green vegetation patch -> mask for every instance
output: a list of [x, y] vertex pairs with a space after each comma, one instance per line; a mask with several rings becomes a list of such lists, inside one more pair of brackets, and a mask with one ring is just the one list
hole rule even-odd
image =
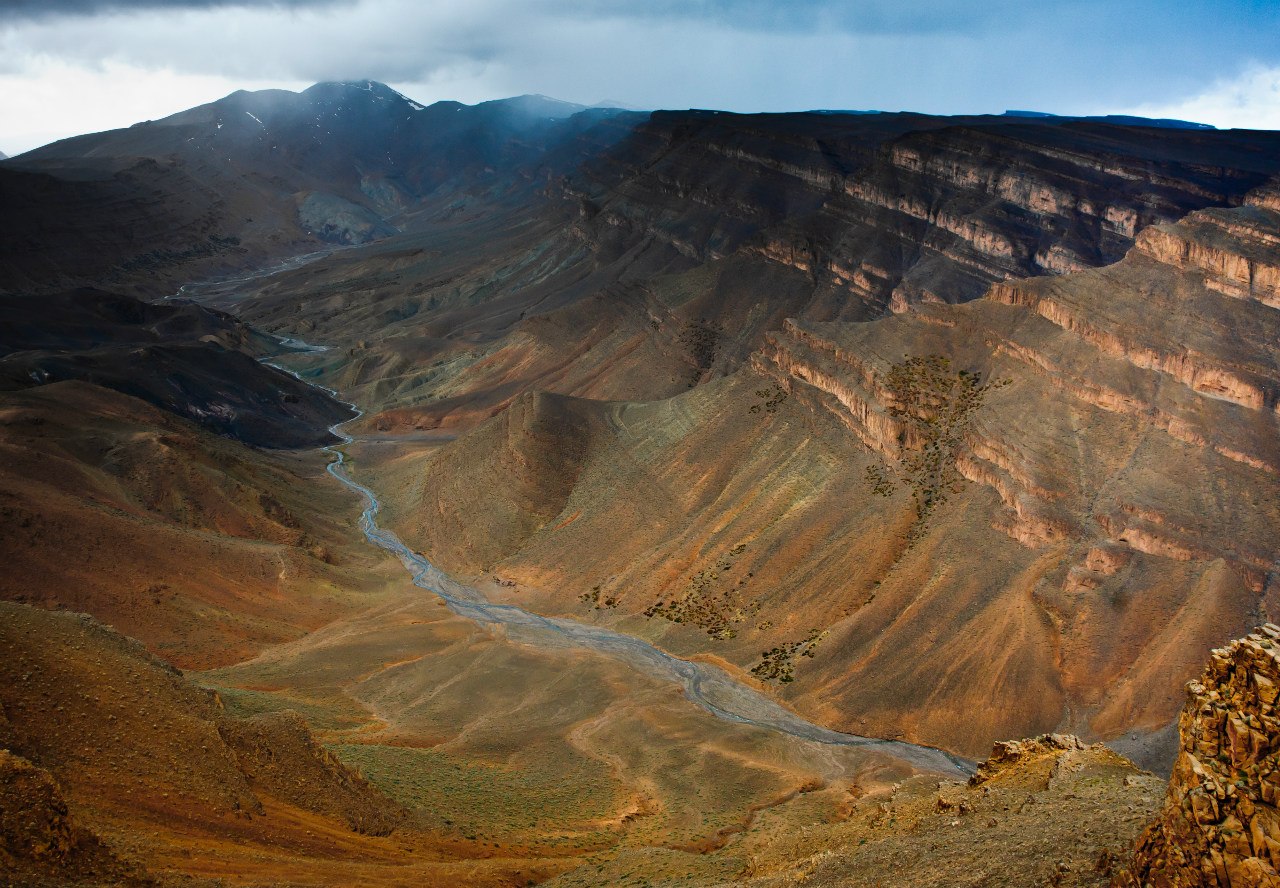
[[506, 838], [516, 833], [573, 833], [597, 820], [606, 821], [613, 817], [619, 802], [614, 782], [605, 770], [585, 762], [559, 761], [519, 768], [460, 757], [440, 750], [370, 744], [331, 744], [328, 748], [386, 794], [470, 840]]
[[320, 701], [302, 699], [283, 692], [265, 692], [225, 686], [205, 684], [209, 688], [217, 692], [228, 714], [237, 717], [250, 717], [261, 714], [290, 710], [297, 712], [313, 729], [323, 731], [341, 731], [360, 727], [371, 720], [370, 713], [353, 701], [337, 697]]
[[614, 609], [618, 607], [620, 599], [613, 595], [603, 592], [600, 585], [596, 585], [589, 591], [579, 596], [579, 601], [589, 604], [595, 609]]
[[768, 414], [773, 414], [777, 412], [781, 405], [789, 396], [789, 392], [776, 383], [764, 388], [756, 390], [755, 394], [760, 400], [749, 407], [749, 412], [755, 414], [759, 413]]
[[693, 365], [687, 383], [690, 388], [694, 387], [706, 372], [713, 366], [722, 334], [719, 327], [706, 319], [687, 322], [680, 335], [680, 340], [687, 350]]
[[[940, 355], [910, 357], [893, 365], [884, 381], [891, 396], [889, 412], [903, 424], [899, 470], [902, 480], [911, 490], [916, 507], [917, 521], [912, 535], [918, 536], [932, 512], [957, 490], [962, 479], [957, 466], [957, 455], [975, 415], [982, 408], [988, 391], [1009, 384], [1009, 379], [984, 382], [981, 373], [953, 369], [949, 359]], [[866, 484], [874, 495], [890, 496], [896, 488], [894, 477], [887, 467], [873, 464], [866, 469]]]
[[827, 630], [813, 629], [804, 639], [775, 647], [761, 654], [762, 660], [750, 670], [753, 675], [768, 681], [774, 680], [784, 683], [794, 682], [795, 675], [796, 657], [800, 656], [813, 658], [818, 647], [828, 634]]
[[714, 639], [724, 640], [736, 637], [737, 631], [734, 626], [754, 616], [760, 609], [759, 602], [745, 600], [739, 590], [752, 575], [749, 573], [734, 584], [725, 589], [721, 582], [745, 549], [746, 544], [739, 544], [719, 558], [713, 566], [700, 571], [692, 577], [680, 596], [669, 601], [659, 600], [643, 612], [647, 618], [660, 617], [676, 623], [687, 623], [703, 629]]

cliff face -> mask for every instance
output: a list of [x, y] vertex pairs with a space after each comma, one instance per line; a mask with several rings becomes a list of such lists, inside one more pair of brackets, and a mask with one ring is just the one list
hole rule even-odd
[[[1068, 710], [1088, 716], [1093, 731], [1107, 737], [1135, 724], [1157, 725], [1175, 712], [1177, 679], [1194, 669], [1189, 638], [1215, 644], [1274, 608], [1278, 469], [1276, 395], [1280, 377], [1280, 324], [1263, 270], [1274, 257], [1280, 215], [1266, 208], [1264, 192], [1239, 209], [1198, 211], [1181, 222], [1144, 231], [1126, 260], [1103, 269], [994, 285], [987, 298], [958, 309], [924, 306], [899, 321], [857, 326], [795, 322], [773, 336], [756, 359], [765, 370], [823, 392], [825, 402], [866, 446], [896, 468], [908, 438], [885, 382], [900, 356], [935, 353], [1008, 385], [993, 391], [955, 456], [957, 472], [1000, 503], [993, 513], [978, 506], [968, 520], [992, 525], [1041, 560], [1031, 599], [1048, 620]], [[927, 538], [944, 532], [939, 520]]]
[[1202, 678], [1187, 685], [1187, 701], [1179, 722], [1180, 748], [1162, 812], [1139, 840], [1131, 872], [1124, 873], [1112, 883], [1117, 886], [1227, 886], [1249, 888], [1280, 885], [1280, 721], [1276, 708], [1280, 677], [1280, 628], [1270, 623], [1257, 632], [1214, 652]]
[[739, 115], [658, 113], [634, 135], [589, 164], [568, 191], [591, 210], [583, 235], [601, 241], [612, 228], [664, 242], [683, 255], [703, 261], [739, 254], [757, 256], [800, 272], [813, 283], [814, 301], [806, 315], [816, 320], [871, 317], [923, 301], [960, 302], [978, 298], [993, 281], [1049, 273], [1063, 273], [1115, 262], [1129, 249], [1138, 230], [1208, 205], [1238, 203], [1246, 191], [1266, 180], [1266, 170], [1244, 145], [1187, 131], [1158, 132], [1093, 124], [1029, 125], [989, 118], [938, 119], [911, 115], [883, 115], [849, 122], [816, 115]]
[[789, 318], [811, 323], [871, 320], [921, 304], [972, 302], [994, 283], [1103, 266], [1122, 258], [1140, 230], [1209, 206], [1233, 206], [1280, 168], [1273, 134], [1156, 130], [1089, 123], [1029, 123], [1000, 118], [937, 118], [918, 115], [736, 115], [705, 112], [658, 112], [643, 120], [620, 116], [595, 124], [565, 146], [522, 168], [538, 197], [513, 203], [470, 195], [440, 212], [415, 211], [405, 233], [375, 250], [337, 256], [278, 279], [239, 307], [252, 322], [330, 342], [363, 343], [334, 378], [369, 406], [396, 408], [384, 427], [472, 424], [528, 387], [605, 400], [657, 400], [738, 369]]

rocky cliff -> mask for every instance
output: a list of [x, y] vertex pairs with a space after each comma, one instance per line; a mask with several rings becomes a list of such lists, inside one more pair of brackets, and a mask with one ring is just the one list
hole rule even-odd
[[1246, 888], [1280, 885], [1280, 719], [1276, 708], [1280, 677], [1280, 627], [1268, 623], [1261, 630], [1214, 652], [1201, 678], [1187, 685], [1187, 701], [1179, 721], [1180, 748], [1162, 812], [1138, 841], [1132, 869], [1118, 876], [1113, 885], [1170, 888], [1177, 886], [1228, 886]]
[[817, 115], [735, 115], [659, 112], [629, 138], [590, 163], [567, 190], [589, 209], [583, 235], [601, 241], [618, 229], [666, 243], [686, 257], [706, 261], [747, 253], [798, 271], [813, 283], [813, 301], [805, 314], [815, 319], [861, 319], [924, 301], [960, 302], [978, 298], [994, 280], [1092, 268], [1119, 260], [1140, 230], [1212, 204], [1235, 204], [1267, 175], [1245, 143], [1192, 131], [1158, 131], [1079, 122], [1045, 126], [999, 118], [935, 118], [906, 114], [851, 119]]

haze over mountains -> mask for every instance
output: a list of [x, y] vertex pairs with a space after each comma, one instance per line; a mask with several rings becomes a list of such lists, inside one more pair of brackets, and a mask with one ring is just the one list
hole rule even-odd
[[[762, 115], [585, 107], [539, 96], [423, 106], [375, 81], [233, 95], [165, 119], [58, 142], [0, 163], [0, 500], [7, 600], [88, 613], [197, 677], [179, 678], [98, 626], [9, 605], [13, 625], [94, 659], [81, 677], [47, 686], [71, 710], [115, 680], [95, 667], [104, 656], [126, 662], [128, 694], [164, 684], [163, 714], [218, 742], [194, 766], [186, 837], [166, 832], [163, 779], [136, 761], [125, 767], [152, 805], [141, 828], [119, 806], [127, 783], [107, 769], [78, 779], [69, 752], [41, 738], [53, 710], [11, 690], [0, 696], [19, 754], [57, 780], [72, 812], [114, 852], [73, 843], [89, 874], [128, 871], [120, 837], [136, 831], [139, 867], [261, 883], [314, 864], [317, 816], [357, 830], [314, 878], [396, 884], [394, 835], [408, 835], [423, 884], [622, 883], [622, 869], [710, 883], [747, 873], [746, 847], [792, 861], [777, 837], [808, 816], [855, 824], [863, 840], [898, 842], [850, 799], [907, 780], [893, 804], [928, 822], [911, 780], [938, 780], [888, 752], [840, 751], [725, 722], [596, 650], [543, 648], [443, 610], [360, 538], [355, 500], [324, 473], [333, 425], [349, 420], [351, 472], [381, 498], [380, 525], [491, 600], [640, 637], [677, 656], [711, 663], [825, 728], [981, 757], [999, 740], [1070, 731], [1167, 772], [1185, 685], [1211, 650], [1279, 614], [1280, 503], [1280, 134], [1131, 119], [806, 112]], [[1009, 787], [1069, 756], [1106, 788], [1075, 815], [1109, 823], [1081, 855], [1130, 838], [1156, 795], [1108, 752], [1035, 746]], [[548, 819], [526, 822], [471, 796], [488, 781]], [[198, 834], [230, 862], [193, 870], [172, 851]], [[222, 844], [226, 811], [250, 811], [243, 833], [271, 862]], [[1001, 878], [1047, 878], [1035, 853], [1007, 849]], [[288, 760], [320, 788], [320, 808], [287, 786]]]

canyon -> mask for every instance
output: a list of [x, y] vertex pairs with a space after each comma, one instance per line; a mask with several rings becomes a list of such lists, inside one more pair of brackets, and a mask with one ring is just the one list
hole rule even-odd
[[[1275, 618], [1280, 508], [1280, 135], [1092, 119], [819, 113], [749, 115], [585, 108], [540, 97], [425, 106], [366, 80], [228, 97], [170, 118], [57, 143], [0, 163], [0, 486], [8, 688], [0, 695], [1, 791], [40, 801], [44, 826], [5, 825], [3, 853], [36, 884], [222, 878], [244, 885], [306, 877], [307, 884], [782, 884], [874, 884], [879, 872], [939, 886], [981, 867], [993, 884], [1107, 884], [1194, 833], [1160, 807], [1164, 774], [1187, 780], [1185, 690], [1212, 650]], [[709, 703], [629, 650], [778, 709], [800, 734]], [[125, 757], [102, 708], [143, 732], [154, 762]], [[330, 476], [339, 470], [378, 499], [364, 526], [417, 575], [366, 542], [359, 499]], [[1264, 841], [1241, 867], [1274, 878]], [[191, 772], [172, 786], [164, 764], [187, 750]], [[966, 784], [951, 765], [991, 757]], [[1099, 827], [1080, 842], [1069, 826], [1091, 817]], [[839, 735], [895, 742], [839, 746]]]

